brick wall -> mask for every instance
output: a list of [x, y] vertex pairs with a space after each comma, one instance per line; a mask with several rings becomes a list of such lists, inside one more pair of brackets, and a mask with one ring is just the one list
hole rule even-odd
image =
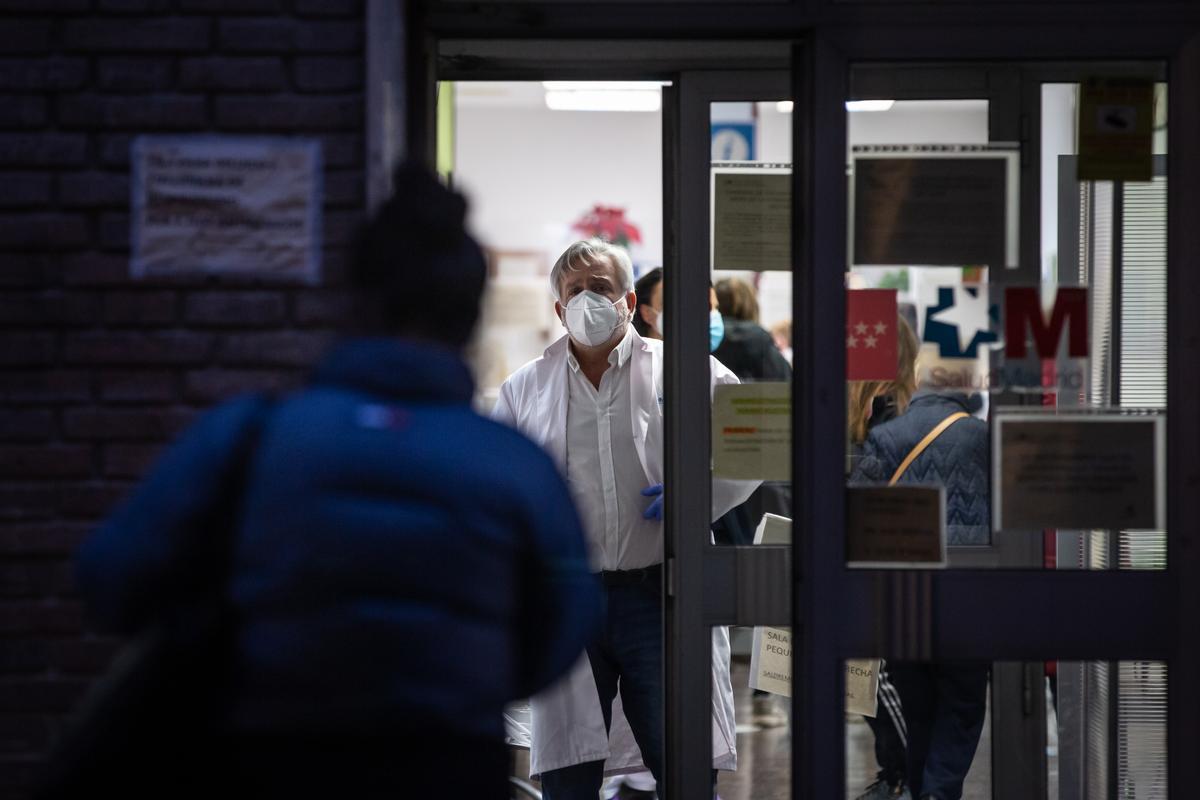
[[[339, 287], [344, 245], [361, 217], [364, 192], [364, 35], [362, 0], [0, 0], [0, 797], [20, 796], [62, 717], [111, 656], [113, 644], [90, 634], [72, 584], [71, 555], [83, 537], [140, 476], [162, 446], [202, 409], [236, 392], [293, 383], [323, 350], [345, 300]], [[194, 132], [310, 134], [323, 140], [325, 161], [324, 280], [315, 288], [245, 279], [176, 278], [133, 281], [129, 279], [129, 142], [140, 132]]]

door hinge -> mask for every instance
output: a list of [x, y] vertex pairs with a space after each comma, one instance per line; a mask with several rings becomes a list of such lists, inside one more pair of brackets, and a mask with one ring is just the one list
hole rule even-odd
[[670, 597], [675, 595], [675, 558], [667, 558], [665, 565], [665, 580], [666, 594]]

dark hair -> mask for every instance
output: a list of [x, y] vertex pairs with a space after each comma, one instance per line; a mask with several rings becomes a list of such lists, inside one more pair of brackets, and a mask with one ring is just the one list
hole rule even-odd
[[443, 186], [433, 173], [420, 164], [411, 162], [401, 165], [394, 174], [393, 193], [359, 234], [349, 275], [356, 292], [356, 326], [374, 334], [414, 336], [461, 348], [470, 338], [480, 313], [480, 299], [486, 282], [486, 261], [480, 246], [465, 232], [466, 201], [461, 195]]
[[633, 324], [637, 333], [644, 337], [649, 335], [650, 327], [642, 318], [640, 311], [641, 306], [645, 305], [649, 306], [654, 288], [662, 282], [663, 276], [663, 270], [660, 266], [649, 271], [636, 281], [634, 289], [636, 296], [636, 305], [633, 317]]
[[749, 321], [758, 323], [759, 308], [753, 287], [748, 283], [738, 278], [726, 278], [716, 283], [715, 288], [720, 312], [726, 318]]

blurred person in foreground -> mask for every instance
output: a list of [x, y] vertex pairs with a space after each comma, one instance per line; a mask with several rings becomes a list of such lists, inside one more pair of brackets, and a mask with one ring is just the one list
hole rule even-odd
[[218, 495], [241, 442], [252, 436], [224, 593], [233, 624], [229, 680], [216, 713], [230, 759], [207, 765], [212, 774], [236, 779], [238, 792], [308, 796], [507, 797], [508, 753], [503, 741], [502, 709], [507, 702], [540, 691], [570, 668], [599, 628], [601, 594], [588, 565], [580, 520], [552, 460], [526, 437], [472, 412], [473, 382], [461, 354], [476, 324], [486, 271], [483, 253], [464, 230], [465, 201], [423, 168], [409, 165], [396, 172], [395, 193], [363, 231], [353, 266], [358, 331], [335, 346], [302, 389], [275, 399], [239, 397], [206, 414], [170, 449], [134, 494], [82, 547], [78, 574], [87, 605], [106, 630], [127, 634], [152, 626], [160, 612], [220, 575], [204, 573], [197, 555], [218, 532], [204, 528], [205, 509], [229, 500]]
[[[902, 314], [898, 319], [898, 373], [896, 382], [852, 382], [849, 388], [850, 439], [864, 442], [849, 479], [852, 485], [940, 486], [944, 489], [947, 544], [983, 545], [989, 542], [989, 484], [987, 423], [971, 414], [980, 408], [979, 397], [919, 390], [916, 380], [918, 344]], [[937, 800], [959, 800], [980, 739], [986, 711], [988, 665], [945, 662], [887, 662], [887, 673], [898, 694], [902, 716], [895, 729], [905, 737], [907, 783], [913, 797]], [[869, 797], [902, 797], [903, 784], [887, 785], [892, 759], [881, 754], [882, 782]], [[890, 713], [895, 713], [884, 690], [881, 670], [880, 697]], [[869, 420], [876, 414], [891, 419], [872, 425]]]
[[[540, 356], [518, 370], [503, 384], [492, 416], [527, 433], [553, 455], [579, 504], [589, 541], [592, 568], [600, 574], [607, 602], [604, 632], [564, 680], [532, 700], [531, 774], [540, 775], [545, 800], [596, 800], [604, 775], [650, 769], [660, 787], [663, 779], [663, 413], [664, 403], [662, 342], [641, 337], [630, 324], [638, 304], [629, 256], [620, 248], [597, 239], [572, 243], [556, 262], [549, 277], [556, 311], [567, 332]], [[713, 784], [718, 770], [736, 767], [736, 741], [727, 629], [714, 627], [712, 655]], [[759, 481], [713, 480], [711, 520], [748, 498]], [[717, 384], [738, 383], [735, 375], [710, 357], [710, 392]], [[709, 529], [681, 532], [712, 539]]]

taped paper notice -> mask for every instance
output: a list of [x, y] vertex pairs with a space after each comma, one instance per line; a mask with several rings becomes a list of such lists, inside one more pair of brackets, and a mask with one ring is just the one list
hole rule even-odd
[[964, 266], [1015, 267], [1017, 263], [1017, 184], [1020, 157], [1014, 150], [960, 149], [950, 144], [940, 148], [930, 145], [927, 150], [903, 148], [855, 151], [853, 156], [851, 260], [853, 265], [866, 266]]
[[268, 137], [201, 136], [141, 136], [132, 144], [132, 250], [131, 269], [133, 276], [196, 273], [241, 273], [316, 282], [319, 278], [321, 243], [321, 153], [319, 141]]
[[944, 492], [941, 487], [919, 486], [847, 487], [846, 541], [848, 565], [860, 567], [916, 566], [933, 567], [946, 565], [946, 550]]
[[845, 711], [849, 713], [870, 717], [876, 717], [878, 685], [878, 678], [880, 663], [879, 659], [853, 659], [845, 661]]
[[752, 644], [749, 687], [789, 697], [792, 693], [792, 657], [790, 628], [770, 627], [755, 627]]
[[790, 169], [730, 168], [713, 172], [713, 241], [712, 268], [730, 270], [791, 270], [791, 184]]
[[791, 480], [791, 411], [790, 382], [764, 382], [716, 386], [712, 408], [713, 442], [713, 476], [719, 478], [736, 479]]
[[1153, 172], [1153, 152], [1154, 84], [1150, 79], [1128, 78], [1092, 78], [1081, 84], [1078, 117], [1078, 179], [1085, 180], [1151, 181]]
[[1164, 459], [1165, 419], [1164, 415], [1092, 414], [1069, 415], [1011, 414], [996, 414], [993, 459], [993, 526], [997, 529], [1163, 529], [1165, 525], [1165, 470]]

